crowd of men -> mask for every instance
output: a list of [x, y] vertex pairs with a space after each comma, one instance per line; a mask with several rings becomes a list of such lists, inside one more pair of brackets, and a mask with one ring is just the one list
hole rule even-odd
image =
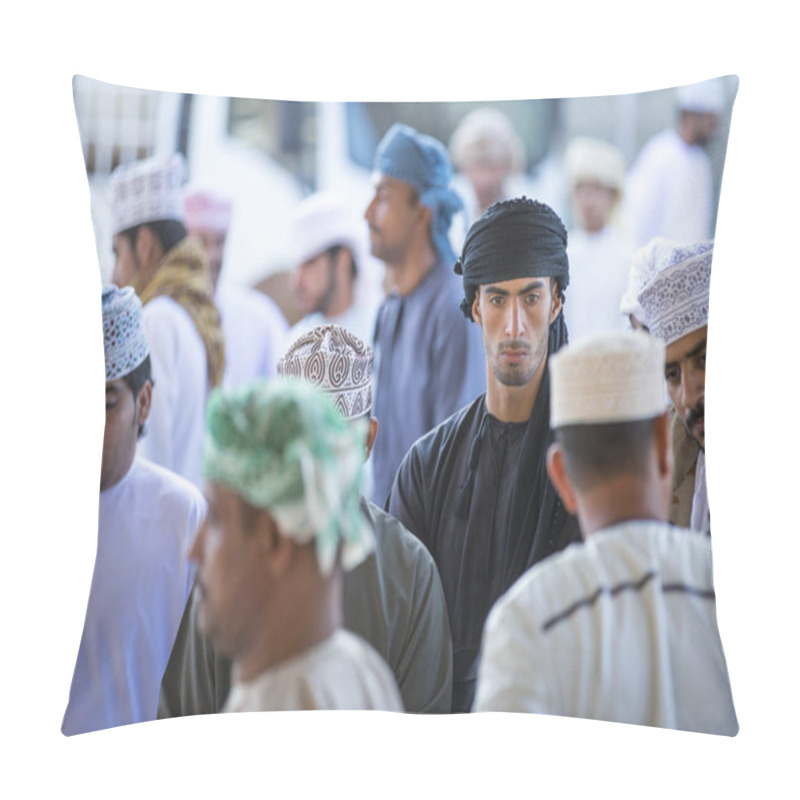
[[[587, 233], [574, 271], [566, 226], [550, 205], [524, 196], [500, 197], [477, 190], [475, 215], [457, 254], [450, 234], [454, 216], [464, 210], [445, 145], [400, 123], [387, 132], [375, 153], [373, 197], [360, 220], [333, 195], [310, 197], [296, 213], [294, 285], [304, 316], [290, 331], [275, 304], [254, 290], [225, 290], [219, 280], [232, 206], [228, 199], [186, 187], [182, 158], [142, 160], [119, 168], [112, 177], [115, 273], [101, 293], [107, 392], [97, 555], [82, 638], [62, 731], [73, 734], [162, 717], [252, 710], [365, 709], [427, 713], [526, 711], [734, 735], [738, 728], [716, 616], [705, 471], [704, 382], [713, 239], [654, 238], [629, 256], [620, 282], [619, 248], [604, 307], [595, 314], [585, 287], [594, 244], [621, 198], [619, 157], [612, 149], [581, 141], [568, 161]], [[385, 264], [387, 294], [376, 309], [355, 290], [369, 242], [370, 255]], [[573, 292], [578, 335], [570, 337]]]

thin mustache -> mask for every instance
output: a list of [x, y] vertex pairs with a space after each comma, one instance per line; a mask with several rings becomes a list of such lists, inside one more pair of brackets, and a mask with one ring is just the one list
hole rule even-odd
[[501, 343], [498, 347], [498, 352], [502, 353], [508, 350], [523, 350], [527, 352], [531, 351], [531, 346], [529, 343], [519, 340], [510, 340], [512, 341]]

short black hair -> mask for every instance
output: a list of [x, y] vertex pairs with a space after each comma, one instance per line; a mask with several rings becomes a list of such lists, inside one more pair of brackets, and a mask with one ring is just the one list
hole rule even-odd
[[149, 227], [155, 234], [165, 252], [169, 251], [174, 246], [188, 236], [187, 231], [183, 223], [177, 220], [169, 219], [147, 222], [122, 231], [122, 235], [127, 236], [130, 242], [132, 248], [135, 248], [139, 230], [145, 226]]
[[[147, 382], [154, 383], [152, 376], [152, 369], [150, 355], [148, 354], [142, 362], [132, 371], [121, 378], [131, 391], [135, 402], [137, 398], [141, 389]], [[139, 438], [144, 434], [144, 426], [140, 426], [138, 433]]]
[[565, 470], [569, 478], [578, 490], [584, 491], [590, 489], [602, 480], [623, 475], [644, 475], [652, 445], [656, 418], [650, 418], [643, 420], [600, 424], [566, 425], [555, 430], [556, 440], [562, 447]]

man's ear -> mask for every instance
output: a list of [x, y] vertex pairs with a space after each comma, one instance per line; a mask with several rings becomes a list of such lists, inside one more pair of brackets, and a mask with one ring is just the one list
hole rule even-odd
[[557, 318], [562, 309], [562, 301], [560, 295], [560, 290], [557, 282], [555, 279], [551, 279], [551, 288], [552, 296], [550, 318], [550, 324], [552, 324]]
[[673, 454], [671, 436], [671, 420], [669, 412], [665, 412], [655, 420], [654, 427], [655, 443], [658, 469], [660, 477], [671, 477], [673, 468]]
[[285, 573], [289, 567], [293, 559], [297, 545], [296, 541], [290, 537], [282, 534], [277, 523], [269, 513], [265, 511], [259, 515], [256, 534], [260, 537], [266, 560], [267, 567], [273, 577], [277, 577]]
[[145, 223], [138, 228], [134, 251], [138, 262], [146, 273], [154, 269], [163, 256], [164, 252], [159, 239], [152, 228]]
[[151, 408], [153, 384], [148, 379], [140, 389], [136, 401], [136, 427], [141, 432], [149, 414]]
[[369, 459], [373, 447], [377, 436], [378, 428], [378, 420], [374, 417], [370, 417], [368, 424], [368, 427], [366, 439], [366, 452], [365, 461]]
[[577, 510], [577, 503], [572, 485], [569, 480], [564, 466], [562, 446], [555, 441], [548, 449], [546, 465], [548, 474], [567, 511], [571, 514], [575, 514]]
[[472, 305], [472, 316], [474, 321], [482, 328], [482, 319], [480, 313], [479, 301], [480, 291], [480, 287], [476, 287], [474, 297]]

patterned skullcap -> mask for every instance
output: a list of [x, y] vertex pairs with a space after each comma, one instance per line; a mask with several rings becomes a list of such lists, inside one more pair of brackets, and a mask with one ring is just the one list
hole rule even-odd
[[655, 246], [652, 253], [656, 263], [652, 275], [639, 292], [637, 300], [644, 314], [642, 321], [653, 335], [668, 345], [708, 324], [710, 281], [714, 239], [687, 245], [666, 247], [662, 244]]
[[374, 164], [374, 172], [408, 183], [416, 189], [422, 203], [432, 210], [431, 232], [434, 246], [440, 258], [452, 263], [455, 258], [448, 236], [454, 214], [463, 210], [463, 203], [458, 195], [449, 186], [452, 175], [452, 168], [447, 150], [439, 141], [432, 137], [418, 132], [410, 126], [399, 123], [395, 123], [380, 142], [377, 149]]
[[314, 328], [294, 342], [277, 366], [278, 375], [303, 378], [321, 387], [333, 400], [335, 405], [345, 419], [355, 419], [368, 413], [372, 406], [371, 378], [373, 359], [373, 351], [356, 336], [341, 326], [330, 324]]
[[232, 203], [228, 198], [206, 189], [187, 189], [184, 194], [184, 223], [188, 231], [207, 230], [223, 233], [227, 233], [230, 226], [232, 213]]
[[461, 255], [454, 267], [455, 274], [463, 275], [465, 298], [461, 304], [461, 310], [467, 318], [472, 319], [472, 305], [476, 289], [482, 285], [524, 277], [558, 277], [562, 291], [569, 284], [569, 267], [567, 253], [567, 232], [561, 220], [550, 207], [537, 201], [523, 197], [493, 203], [470, 228], [465, 239]]
[[658, 237], [653, 239], [646, 245], [636, 250], [633, 254], [629, 271], [628, 285], [620, 304], [620, 311], [626, 317], [632, 314], [640, 323], [644, 323], [645, 313], [638, 301], [638, 296], [642, 289], [667, 261], [671, 253], [680, 246], [679, 242]]
[[101, 298], [103, 327], [106, 382], [110, 382], [128, 375], [142, 363], [150, 352], [142, 321], [142, 304], [132, 287], [119, 288], [112, 283], [103, 288]]
[[179, 153], [167, 158], [154, 157], [119, 166], [111, 175], [112, 213], [112, 233], [116, 234], [141, 224], [163, 220], [183, 221], [183, 200], [182, 187], [186, 170], [185, 161]]
[[366, 421], [346, 421], [322, 389], [305, 380], [278, 378], [270, 380], [259, 380], [235, 390], [215, 389], [208, 400], [202, 470], [206, 479], [224, 484], [240, 495], [253, 506], [268, 510], [283, 534], [303, 544], [315, 542], [319, 569], [325, 575], [329, 574], [340, 552], [343, 569], [350, 569], [362, 561], [374, 548], [372, 532], [361, 509]]
[[662, 414], [666, 408], [663, 385], [665, 356], [665, 347], [662, 342], [640, 331], [604, 332], [586, 336], [576, 343], [567, 345], [550, 357], [551, 427], [555, 429], [563, 426], [582, 424], [601, 424], [649, 419]]
[[621, 193], [624, 187], [626, 175], [626, 168], [623, 154], [617, 147], [605, 141], [589, 137], [577, 137], [572, 140], [567, 148], [564, 159], [565, 167], [570, 186], [574, 187], [582, 182], [595, 182], [607, 188]]

